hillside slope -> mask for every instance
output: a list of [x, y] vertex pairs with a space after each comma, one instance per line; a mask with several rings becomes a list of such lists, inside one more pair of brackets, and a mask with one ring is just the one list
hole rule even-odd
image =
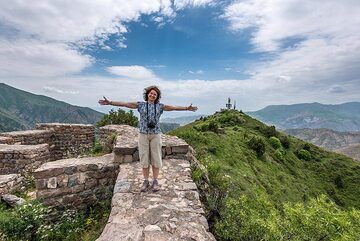
[[34, 127], [35, 123], [46, 122], [74, 123], [95, 124], [103, 115], [103, 114], [86, 107], [80, 107], [71, 105], [64, 102], [53, 99], [49, 97], [34, 94], [14, 88], [3, 83], [0, 83], [0, 132], [27, 129]]
[[[179, 128], [169, 133], [179, 136], [195, 148], [197, 160], [205, 167], [205, 170], [194, 165], [192, 171], [193, 177], [202, 193], [202, 197], [212, 229], [219, 240], [242, 240], [238, 238], [231, 238], [229, 228], [233, 228], [233, 225], [226, 228], [220, 228], [228, 225], [229, 217], [241, 226], [241, 220], [236, 221], [237, 216], [241, 217], [241, 209], [238, 214], [228, 207], [230, 198], [236, 200], [243, 195], [254, 201], [258, 195], [263, 195], [277, 210], [282, 208], [285, 203], [306, 203], [313, 198], [324, 195], [341, 207], [348, 211], [353, 208], [360, 209], [360, 164], [345, 156], [328, 151], [298, 139], [279, 132], [255, 119], [238, 111], [231, 110], [220, 112]], [[242, 207], [244, 211], [247, 207]], [[251, 215], [260, 215], [256, 213]]]
[[325, 128], [340, 131], [360, 131], [360, 102], [349, 102], [337, 105], [326, 105], [318, 103], [308, 103], [288, 105], [274, 105], [268, 106], [258, 111], [252, 112], [246, 112], [251, 116], [260, 120], [268, 124], [274, 125], [280, 129], [317, 128]]
[[310, 129], [291, 129], [285, 130], [287, 134], [295, 136], [301, 139], [312, 143], [323, 148], [334, 151], [338, 153], [344, 154], [360, 161], [360, 132], [340, 132], [332, 130], [326, 129]]

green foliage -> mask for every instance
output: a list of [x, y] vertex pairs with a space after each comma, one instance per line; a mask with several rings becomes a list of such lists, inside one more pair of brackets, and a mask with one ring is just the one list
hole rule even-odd
[[223, 240], [269, 240], [273, 241], [284, 240], [356, 240], [360, 239], [360, 211], [355, 209], [349, 210], [341, 210], [337, 208], [335, 204], [322, 195], [317, 198], [311, 198], [308, 204], [300, 203], [287, 203], [279, 211], [265, 195], [260, 195], [250, 198], [247, 196], [243, 195], [238, 198], [230, 198], [226, 200], [225, 208], [221, 213], [221, 218], [215, 227], [216, 235]]
[[311, 159], [311, 155], [309, 151], [307, 150], [302, 149], [297, 152], [297, 156], [301, 159], [306, 161], [310, 161]]
[[93, 153], [91, 154], [95, 154], [102, 153], [103, 149], [103, 145], [102, 147], [100, 140], [99, 139], [95, 139], [94, 145], [91, 152]]
[[131, 110], [128, 112], [125, 111], [119, 108], [117, 112], [112, 109], [111, 109], [109, 113], [109, 114], [104, 115], [102, 119], [98, 122], [97, 121], [97, 126], [99, 127], [107, 125], [116, 124], [124, 124], [136, 127], [137, 125], [138, 127], [138, 118], [135, 116], [134, 115], [132, 110]]
[[277, 137], [278, 136], [278, 132], [276, 130], [275, 126], [262, 126], [260, 129], [261, 133], [263, 133], [267, 138], [268, 136], [268, 138], [273, 136]]
[[224, 111], [217, 119], [217, 120], [223, 127], [227, 126], [231, 126], [240, 125], [244, 123], [245, 121], [239, 114], [238, 112], [230, 110], [231, 111]]
[[273, 148], [277, 149], [281, 147], [281, 143], [279, 139], [277, 137], [273, 136], [269, 138], [270, 144], [271, 144]]
[[279, 139], [283, 147], [287, 149], [290, 148], [290, 141], [288, 137], [289, 136], [283, 135], [279, 137]]
[[311, 149], [311, 148], [310, 144], [306, 142], [306, 144], [305, 142], [302, 149], [307, 150], [305, 151], [310, 151]]
[[6, 209], [2, 207], [0, 210], [0, 232], [6, 240], [14, 241], [23, 240], [42, 240], [47, 241], [74, 240], [95, 240], [100, 234], [108, 218], [110, 207], [110, 201], [103, 201], [85, 211], [65, 210], [60, 217], [54, 220], [50, 221], [47, 217], [50, 210], [46, 207], [36, 201], [32, 201], [14, 209]]
[[[240, 115], [245, 121], [242, 125], [224, 127], [225, 133], [221, 135], [208, 131], [200, 131], [200, 126], [207, 126], [210, 121], [217, 121], [224, 113], [217, 113], [206, 118], [179, 128], [170, 133], [183, 139], [195, 149], [197, 158], [205, 167], [205, 171], [192, 169], [194, 179], [197, 183], [211, 230], [219, 241], [240, 240], [235, 232], [244, 233], [250, 236], [241, 240], [270, 240], [270, 234], [279, 239], [272, 240], [318, 240], [316, 235], [311, 233], [304, 239], [287, 236], [288, 233], [280, 229], [281, 221], [277, 227], [271, 220], [284, 219], [284, 203], [291, 203], [295, 208], [295, 203], [308, 204], [310, 200], [317, 197], [321, 194], [326, 194], [345, 212], [351, 212], [352, 208], [360, 209], [360, 178], [360, 163], [354, 161], [341, 155], [310, 145], [310, 151], [306, 150], [310, 155], [312, 161], [304, 161], [298, 157], [299, 150], [303, 150], [305, 142], [279, 133], [272, 135], [280, 140], [282, 147], [275, 149], [271, 148], [271, 142], [265, 140], [271, 137], [267, 135], [275, 128], [270, 128], [270, 132], [263, 132], [264, 124], [244, 114]], [[225, 204], [231, 199], [236, 200], [243, 195], [247, 196], [255, 209], [259, 200], [252, 198], [261, 195], [265, 195], [265, 201], [259, 206], [268, 211], [264, 214], [256, 214], [260, 211], [253, 212], [257, 215], [270, 216], [264, 222], [256, 223], [255, 217], [252, 225], [239, 226], [241, 220], [235, 219], [231, 222], [226, 218], [228, 224], [219, 224], [224, 218], [233, 212]], [[254, 155], [253, 150], [260, 146], [263, 154], [261, 157]], [[244, 220], [253, 216], [245, 212]], [[320, 220], [322, 215], [327, 219], [326, 213], [320, 213], [318, 217]], [[287, 221], [287, 229], [291, 230], [291, 222]], [[225, 225], [226, 229], [217, 229], [218, 225]], [[244, 215], [234, 212], [234, 218]], [[263, 140], [263, 145], [255, 145], [260, 142], [254, 140]], [[254, 148], [249, 148], [250, 141], [254, 143]], [[231, 234], [226, 234], [237, 227], [239, 228]], [[338, 216], [329, 210], [330, 215], [335, 215], [335, 220]], [[358, 240], [349, 236], [348, 240]], [[305, 217], [300, 215], [302, 219], [306, 220], [307, 211]], [[262, 228], [267, 222], [269, 226]], [[329, 237], [322, 240], [331, 240]], [[269, 206], [265, 202], [270, 202]], [[243, 209], [239, 208], [239, 212]]]
[[48, 211], [48, 209], [41, 204], [37, 202], [29, 202], [9, 212], [4, 211], [0, 212], [0, 232], [4, 234], [8, 240], [35, 240], [37, 236], [37, 232], [40, 227], [45, 221], [45, 216]]
[[274, 154], [277, 160], [281, 161], [285, 160], [284, 159], [285, 152], [281, 149], [280, 148], [278, 149], [274, 152]]
[[265, 152], [265, 144], [262, 138], [255, 136], [251, 138], [248, 143], [248, 146], [257, 153], [258, 156], [262, 156]]

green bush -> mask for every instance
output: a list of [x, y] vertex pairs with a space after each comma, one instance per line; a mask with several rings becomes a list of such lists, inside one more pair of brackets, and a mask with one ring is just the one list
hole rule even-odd
[[102, 152], [103, 150], [103, 148], [100, 141], [98, 140], [100, 139], [96, 139], [94, 143], [94, 145], [92, 149], [92, 154], [97, 154]]
[[273, 136], [277, 137], [278, 136], [278, 132], [276, 130], [275, 126], [264, 126], [260, 128], [261, 133], [263, 133], [267, 138], [268, 136], [268, 138]]
[[279, 139], [283, 147], [287, 149], [290, 147], [290, 142], [289, 138], [285, 135], [281, 135]]
[[245, 123], [245, 121], [239, 114], [239, 113], [233, 111], [229, 111], [223, 114], [218, 118], [218, 122], [224, 126], [231, 126], [240, 125], [244, 123]]
[[13, 210], [8, 212], [4, 211], [0, 213], [0, 232], [5, 235], [8, 240], [36, 240], [38, 228], [45, 222], [45, 216], [49, 210], [44, 206], [37, 202], [30, 202], [18, 207]]
[[309, 151], [311, 150], [311, 147], [309, 143], [306, 143], [304, 144], [302, 149]]
[[262, 138], [254, 136], [254, 137], [251, 138], [248, 143], [248, 146], [257, 153], [258, 156], [262, 156], [265, 152], [265, 144]]
[[355, 209], [349, 210], [341, 210], [332, 202], [324, 196], [310, 199], [307, 205], [303, 203], [289, 203], [285, 204], [281, 211], [276, 208], [265, 195], [260, 195], [250, 198], [244, 195], [236, 199], [230, 198], [226, 200], [225, 208], [220, 211], [221, 218], [215, 225], [215, 234], [219, 240], [267, 240], [271, 241], [288, 240], [359, 240], [360, 236], [360, 211]]
[[279, 139], [277, 137], [273, 136], [269, 138], [270, 144], [276, 149], [280, 148], [281, 147], [281, 143]]
[[309, 151], [307, 150], [302, 149], [300, 150], [296, 153], [298, 157], [299, 158], [306, 161], [310, 161], [311, 159], [311, 155]]
[[97, 122], [97, 126], [99, 127], [107, 125], [116, 124], [124, 124], [136, 127], [138, 126], [138, 118], [135, 116], [134, 115], [132, 110], [131, 110], [128, 112], [125, 111], [119, 108], [117, 112], [112, 109], [111, 109], [109, 113], [110, 114], [105, 114], [99, 122]]
[[274, 154], [276, 158], [276, 159], [281, 161], [284, 160], [284, 153], [285, 155], [284, 151], [279, 148], [280, 149], [277, 149], [274, 153]]

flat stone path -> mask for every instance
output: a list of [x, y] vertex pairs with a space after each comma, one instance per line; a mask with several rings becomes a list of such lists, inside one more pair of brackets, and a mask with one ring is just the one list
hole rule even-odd
[[150, 190], [144, 193], [139, 192], [143, 181], [140, 163], [136, 162], [121, 164], [120, 171], [114, 189], [112, 201], [112, 210], [107, 224], [97, 241], [154, 241], [187, 240], [210, 241], [215, 239], [208, 229], [207, 221], [203, 215], [204, 214], [195, 183], [191, 179], [190, 163], [184, 159], [171, 159], [165, 158], [163, 161], [163, 167], [160, 173], [159, 180], [161, 187], [160, 191], [154, 193]]

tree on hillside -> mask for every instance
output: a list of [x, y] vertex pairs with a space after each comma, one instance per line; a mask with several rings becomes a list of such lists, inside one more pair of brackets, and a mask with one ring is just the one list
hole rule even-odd
[[112, 124], [124, 124], [136, 127], [138, 126], [138, 118], [135, 116], [134, 115], [133, 111], [131, 110], [128, 112], [125, 111], [119, 108], [117, 112], [112, 109], [111, 109], [109, 113], [109, 114], [104, 115], [102, 119], [101, 120], [97, 122], [97, 126], [99, 127]]

